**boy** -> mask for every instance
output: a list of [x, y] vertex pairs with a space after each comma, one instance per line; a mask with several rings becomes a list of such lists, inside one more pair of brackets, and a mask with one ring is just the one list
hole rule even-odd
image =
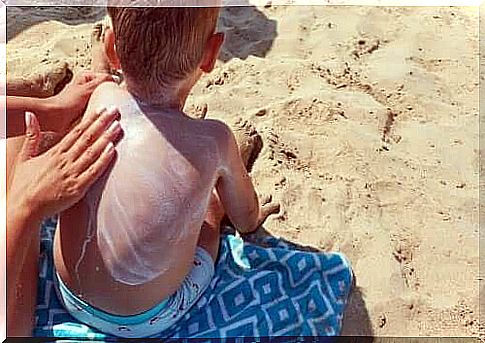
[[[104, 54], [94, 55], [103, 69], [122, 69], [125, 82], [121, 87], [113, 83], [104, 83], [92, 95], [88, 108], [116, 106], [120, 110], [123, 136], [118, 145], [118, 158], [109, 173], [91, 190], [83, 201], [61, 215], [55, 241], [55, 263], [58, 276], [58, 293], [68, 311], [78, 320], [109, 334], [125, 337], [145, 337], [155, 335], [176, 323], [194, 304], [211, 281], [218, 252], [220, 223], [225, 212], [236, 228], [243, 233], [254, 231], [270, 215], [280, 211], [277, 204], [260, 205], [231, 130], [220, 121], [191, 119], [181, 111], [191, 89], [203, 73], [212, 72], [224, 37], [215, 31], [219, 8], [108, 8], [113, 27], [104, 33]], [[111, 127], [115, 132], [121, 128], [119, 123]]]

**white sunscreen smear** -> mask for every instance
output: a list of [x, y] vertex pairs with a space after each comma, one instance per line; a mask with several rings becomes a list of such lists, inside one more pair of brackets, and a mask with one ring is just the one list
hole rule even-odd
[[148, 282], [161, 275], [175, 262], [183, 244], [192, 235], [199, 235], [194, 226], [202, 222], [208, 203], [210, 192], [198, 182], [187, 181], [198, 179], [198, 173], [189, 161], [166, 140], [164, 136], [146, 116], [142, 114], [136, 103], [123, 109], [121, 123], [124, 133], [123, 138], [117, 147], [117, 158], [111, 170], [90, 191], [87, 198], [90, 206], [90, 213], [88, 233], [84, 242], [81, 255], [76, 265], [76, 275], [84, 259], [87, 245], [91, 243], [95, 237], [106, 269], [116, 281], [129, 285], [136, 285]]

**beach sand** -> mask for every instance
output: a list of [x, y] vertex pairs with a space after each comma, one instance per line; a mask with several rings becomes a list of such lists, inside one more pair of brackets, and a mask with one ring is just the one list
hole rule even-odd
[[[223, 9], [219, 27], [226, 32], [226, 42], [215, 72], [201, 79], [189, 98], [186, 109], [190, 114], [207, 106], [207, 116], [233, 123], [239, 118], [251, 121], [263, 137], [263, 149], [253, 168], [253, 178], [259, 194], [270, 194], [282, 204], [282, 215], [268, 220], [264, 227], [268, 233], [308, 247], [343, 252], [349, 257], [355, 271], [358, 287], [352, 297], [344, 322], [343, 335], [404, 336], [469, 336], [479, 334], [479, 248], [478, 244], [479, 172], [479, 74], [478, 7], [422, 7], [268, 6]], [[85, 8], [7, 8], [7, 79], [36, 77], [44, 80], [49, 77], [48, 86], [38, 88], [39, 95], [48, 95], [56, 90], [56, 85], [71, 74], [90, 67], [90, 34], [93, 23], [102, 18], [104, 10]]]

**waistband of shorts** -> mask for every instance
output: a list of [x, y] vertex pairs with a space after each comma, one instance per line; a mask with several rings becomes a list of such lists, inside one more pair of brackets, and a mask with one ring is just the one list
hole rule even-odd
[[58, 286], [59, 294], [66, 306], [73, 306], [86, 312], [95, 317], [114, 324], [133, 325], [139, 324], [148, 321], [168, 306], [169, 298], [166, 299], [152, 308], [144, 312], [139, 314], [126, 316], [114, 315], [92, 306], [71, 292], [69, 288], [64, 283], [58, 273], [56, 271], [56, 279]]

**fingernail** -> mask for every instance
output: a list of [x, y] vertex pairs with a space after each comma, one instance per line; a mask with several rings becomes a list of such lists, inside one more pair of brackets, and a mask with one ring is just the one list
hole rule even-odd
[[113, 133], [117, 131], [120, 127], [120, 122], [116, 120], [109, 126], [109, 127], [107, 131], [111, 133]]
[[116, 106], [112, 105], [113, 106], [108, 107], [107, 112], [107, 114], [113, 114], [118, 112], [118, 110]]
[[104, 106], [100, 106], [97, 110], [96, 113], [100, 114], [104, 112], [105, 110], [106, 112], [106, 108]]
[[28, 128], [32, 125], [33, 117], [33, 113], [31, 112], [27, 112], [26, 110], [25, 115], [25, 122], [26, 128]]
[[109, 142], [104, 151], [104, 153], [109, 153], [113, 151], [114, 150], [114, 146], [113, 142]]

